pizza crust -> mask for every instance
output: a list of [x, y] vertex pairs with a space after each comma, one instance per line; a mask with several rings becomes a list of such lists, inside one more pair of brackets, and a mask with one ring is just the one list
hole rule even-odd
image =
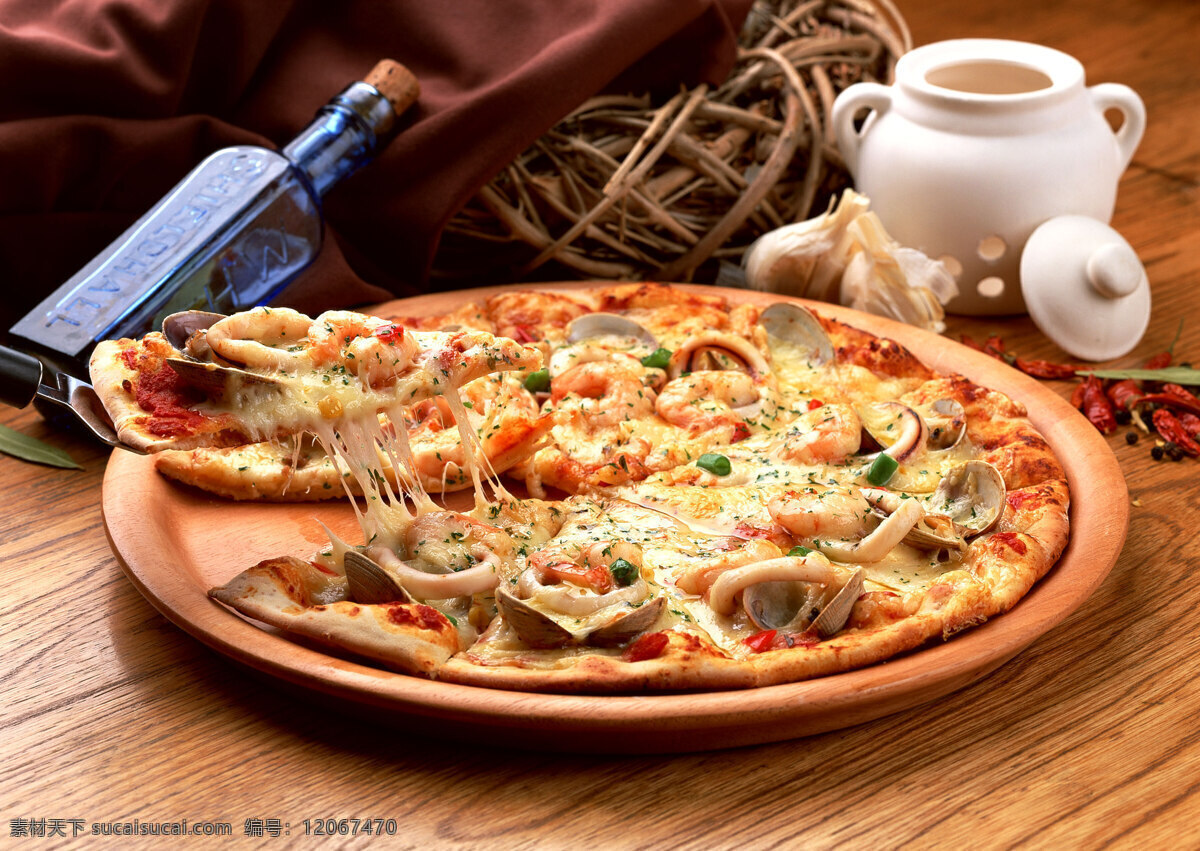
[[713, 690], [749, 688], [758, 684], [753, 670], [724, 654], [703, 637], [675, 630], [649, 633], [640, 640], [647, 644], [662, 646], [652, 658], [638, 658], [636, 641], [623, 651], [609, 655], [582, 655], [551, 663], [530, 653], [527, 660], [498, 665], [468, 651], [448, 661], [439, 672], [439, 679], [465, 685], [526, 691], [591, 694]]
[[258, 621], [304, 636], [331, 647], [350, 651], [409, 673], [433, 676], [460, 647], [459, 635], [448, 619], [435, 608], [419, 603], [359, 604], [345, 599], [345, 578], [334, 576], [292, 556], [266, 560], [236, 576], [228, 584], [211, 589], [208, 596]]
[[203, 397], [183, 382], [167, 364], [167, 359], [181, 355], [159, 332], [152, 332], [140, 340], [125, 339], [101, 342], [92, 353], [89, 367], [92, 384], [114, 424], [118, 439], [126, 445], [151, 453], [179, 446], [232, 446], [245, 441], [247, 437], [233, 416], [198, 414], [194, 408], [203, 402]]

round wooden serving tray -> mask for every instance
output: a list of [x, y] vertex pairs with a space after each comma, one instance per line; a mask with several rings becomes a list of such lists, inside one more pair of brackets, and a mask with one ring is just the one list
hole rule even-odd
[[[812, 307], [906, 346], [937, 372], [957, 372], [1022, 402], [1065, 466], [1072, 496], [1070, 543], [1058, 565], [1012, 611], [951, 639], [872, 667], [815, 680], [745, 691], [619, 696], [584, 696], [520, 693], [442, 683], [394, 673], [332, 655], [246, 620], [206, 597], [206, 590], [264, 558], [286, 554], [305, 556], [328, 543], [317, 520], [355, 541], [358, 529], [348, 503], [276, 505], [226, 502], [171, 483], [154, 472], [152, 459], [118, 451], [110, 459], [103, 485], [103, 511], [110, 543], [130, 580], [169, 620], [210, 647], [244, 665], [377, 720], [444, 737], [516, 742], [505, 730], [534, 732], [518, 740], [533, 747], [583, 751], [666, 752], [713, 749], [782, 740], [850, 726], [932, 701], [982, 678], [1042, 636], [1082, 604], [1113, 568], [1124, 542], [1128, 521], [1128, 493], [1116, 459], [1094, 427], [1058, 395], [998, 361], [929, 332], [835, 306], [815, 303]], [[417, 315], [447, 311], [467, 300], [482, 300], [498, 290], [484, 289], [424, 296], [381, 305], [378, 312]], [[702, 287], [735, 301], [771, 302], [776, 296]]]

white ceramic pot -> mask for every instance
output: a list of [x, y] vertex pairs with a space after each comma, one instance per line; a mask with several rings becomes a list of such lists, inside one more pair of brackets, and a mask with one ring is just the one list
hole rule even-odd
[[[963, 39], [928, 44], [904, 55], [897, 64], [893, 86], [865, 83], [850, 86], [837, 98], [831, 115], [838, 145], [857, 186], [893, 237], [947, 263], [959, 283], [960, 295], [946, 307], [951, 312], [980, 315], [1025, 312], [1019, 278], [1020, 254], [1029, 235], [1043, 222], [1062, 215], [1080, 215], [1106, 223], [1112, 218], [1118, 181], [1141, 138], [1145, 124], [1144, 104], [1130, 88], [1112, 83], [1085, 87], [1083, 65], [1067, 54], [1039, 45], [1005, 40]], [[1104, 117], [1108, 109], [1120, 112], [1121, 125], [1115, 133]], [[867, 115], [860, 128], [855, 123], [865, 110]]]

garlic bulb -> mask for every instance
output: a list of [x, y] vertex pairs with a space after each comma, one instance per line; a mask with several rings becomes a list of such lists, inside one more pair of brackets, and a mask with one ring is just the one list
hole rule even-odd
[[831, 203], [830, 209], [823, 215], [776, 229], [761, 236], [748, 250], [743, 261], [748, 286], [753, 289], [824, 301], [835, 301], [850, 249], [848, 231], [850, 224], [868, 210], [869, 200], [851, 190], [846, 190], [839, 201]]
[[855, 219], [848, 229], [855, 248], [841, 278], [840, 300], [842, 304], [862, 311], [895, 319], [940, 333], [945, 329], [943, 304], [958, 294], [956, 283], [942, 262], [933, 260], [918, 250], [900, 245], [891, 239], [874, 213], [867, 213]]
[[931, 259], [918, 250], [900, 245], [889, 236], [876, 215], [868, 211], [870, 199], [847, 188], [837, 203], [822, 216], [779, 228], [760, 237], [748, 251], [744, 260], [747, 285], [754, 289], [841, 304], [938, 332], [945, 330], [943, 305], [957, 294], [957, 285], [943, 263]]

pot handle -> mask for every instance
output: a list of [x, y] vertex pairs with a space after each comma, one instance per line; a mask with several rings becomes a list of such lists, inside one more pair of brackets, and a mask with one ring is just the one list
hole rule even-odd
[[1117, 144], [1121, 157], [1121, 172], [1127, 167], [1144, 133], [1146, 116], [1144, 104], [1138, 95], [1126, 85], [1111, 83], [1100, 83], [1089, 88], [1089, 92], [1097, 109], [1102, 113], [1110, 108], [1118, 110], [1122, 115], [1124, 121], [1115, 134]]
[[880, 115], [890, 107], [892, 100], [891, 88], [878, 83], [854, 83], [836, 97], [831, 114], [831, 119], [838, 148], [851, 174], [857, 177], [857, 170], [860, 144], [875, 117], [869, 116], [860, 133], [854, 126], [854, 118], [861, 109], [869, 109]]

